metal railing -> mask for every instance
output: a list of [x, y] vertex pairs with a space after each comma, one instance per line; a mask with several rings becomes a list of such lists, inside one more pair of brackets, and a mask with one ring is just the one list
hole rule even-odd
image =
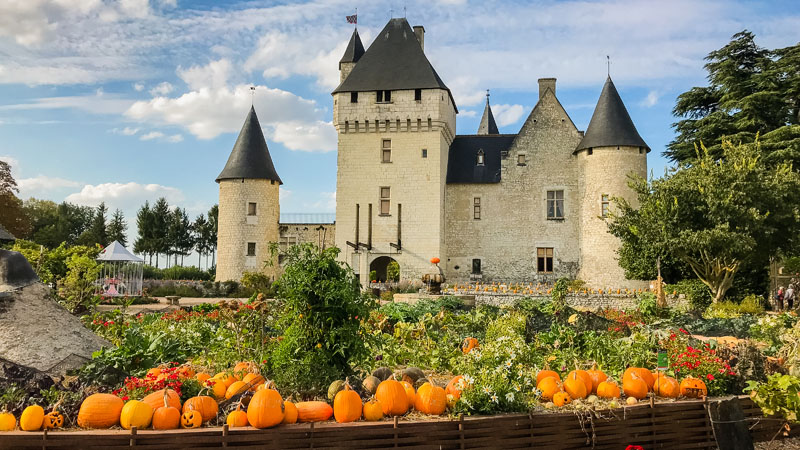
[[280, 223], [284, 224], [289, 223], [318, 224], [329, 224], [335, 222], [335, 213], [280, 213]]

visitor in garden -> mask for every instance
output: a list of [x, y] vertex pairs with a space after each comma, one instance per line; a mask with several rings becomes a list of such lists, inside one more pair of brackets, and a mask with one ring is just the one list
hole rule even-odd
[[783, 286], [780, 286], [774, 297], [776, 302], [776, 309], [780, 311], [784, 309], [784, 290]]
[[791, 310], [793, 308], [795, 293], [794, 288], [795, 288], [794, 284], [790, 284], [784, 295], [784, 299], [786, 303], [787, 309], [787, 310]]

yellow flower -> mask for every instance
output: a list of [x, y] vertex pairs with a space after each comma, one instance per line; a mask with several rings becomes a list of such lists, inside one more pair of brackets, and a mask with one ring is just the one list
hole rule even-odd
[[316, 348], [320, 349], [321, 347], [322, 349], [322, 344], [320, 343], [319, 342], [316, 346]]

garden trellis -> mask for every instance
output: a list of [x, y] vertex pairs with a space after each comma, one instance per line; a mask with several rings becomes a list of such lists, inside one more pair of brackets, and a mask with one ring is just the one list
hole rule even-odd
[[144, 260], [128, 251], [125, 247], [115, 240], [105, 248], [96, 259], [103, 265], [97, 283], [97, 295], [108, 296], [138, 296], [142, 294]]

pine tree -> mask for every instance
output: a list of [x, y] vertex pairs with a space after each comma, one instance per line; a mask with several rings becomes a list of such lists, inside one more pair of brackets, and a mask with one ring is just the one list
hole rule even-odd
[[208, 253], [208, 223], [205, 218], [204, 214], [197, 216], [191, 227], [194, 241], [194, 249], [198, 254], [198, 268], [201, 268], [201, 262], [202, 256]]
[[171, 213], [166, 199], [162, 197], [157, 200], [152, 209], [153, 219], [152, 250], [156, 256], [156, 267], [159, 267], [159, 254], [167, 254], [169, 257], [170, 245], [168, 237], [168, 232]]
[[117, 241], [124, 246], [127, 246], [127, 234], [126, 236], [127, 226], [122, 212], [120, 209], [116, 209], [112, 215], [111, 221], [109, 223], [106, 231], [109, 242]]
[[218, 204], [213, 205], [208, 213], [208, 221], [209, 229], [208, 233], [209, 243], [209, 249], [211, 253], [212, 257], [212, 267], [215, 266], [215, 253], [217, 246], [218, 220], [218, 216], [219, 210]]
[[153, 238], [154, 232], [153, 228], [154, 224], [154, 214], [147, 200], [144, 205], [137, 211], [137, 222], [138, 236], [134, 244], [134, 252], [149, 256], [149, 264], [152, 265], [152, 258], [154, 251]]
[[96, 209], [92, 218], [90, 227], [81, 234], [79, 240], [84, 245], [90, 245], [99, 244], [104, 247], [108, 245], [109, 242], [106, 227], [106, 218], [107, 208], [104, 202], [101, 202]]
[[191, 226], [187, 213], [182, 209], [177, 207], [171, 212], [168, 230], [169, 251], [174, 257], [174, 264], [178, 265], [178, 256], [181, 256], [181, 266], [183, 263], [183, 257], [190, 252], [194, 245], [191, 233]]

